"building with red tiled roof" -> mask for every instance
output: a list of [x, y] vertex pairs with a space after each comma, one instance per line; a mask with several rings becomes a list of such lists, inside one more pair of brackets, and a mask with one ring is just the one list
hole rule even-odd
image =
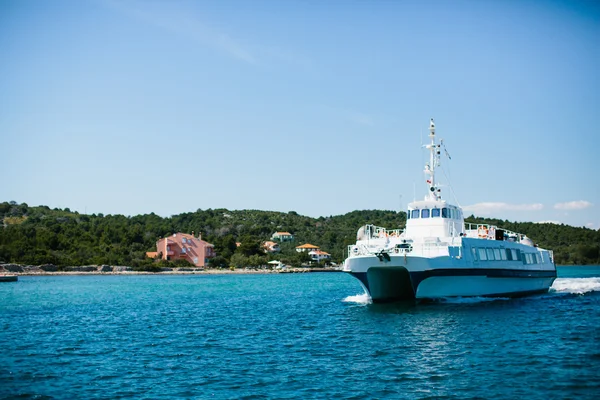
[[280, 248], [278, 243], [271, 241], [265, 241], [262, 245], [265, 252], [271, 253], [275, 253], [280, 251]]
[[318, 250], [321, 248], [318, 246], [316, 246], [309, 243], [308, 243], [298, 246], [295, 248], [297, 252], [302, 252], [307, 251]]
[[[183, 259], [198, 267], [205, 267], [208, 263], [209, 259], [216, 256], [213, 245], [203, 240], [199, 237], [192, 235], [179, 232], [165, 238], [160, 239], [156, 242], [157, 250], [157, 255], [166, 260], [178, 260]], [[147, 255], [154, 253], [150, 251]]]
[[277, 240], [281, 242], [289, 241], [293, 241], [294, 240], [294, 236], [291, 233], [287, 232], [276, 232], [272, 235], [271, 240]]
[[313, 250], [308, 253], [312, 260], [315, 261], [319, 262], [323, 260], [329, 260], [331, 257], [329, 253], [316, 249], [318, 250]]

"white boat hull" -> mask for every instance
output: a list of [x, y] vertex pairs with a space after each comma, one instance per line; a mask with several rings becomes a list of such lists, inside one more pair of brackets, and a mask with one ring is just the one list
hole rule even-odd
[[524, 265], [520, 261], [509, 262], [505, 261], [497, 262], [473, 263], [466, 260], [446, 256], [432, 258], [408, 256], [392, 256], [389, 261], [373, 256], [351, 257], [346, 260], [345, 271], [350, 273], [359, 280], [374, 302], [384, 302], [413, 299], [433, 299], [451, 297], [514, 297], [547, 292], [556, 277], [556, 270], [554, 264], [550, 263], [531, 265]]

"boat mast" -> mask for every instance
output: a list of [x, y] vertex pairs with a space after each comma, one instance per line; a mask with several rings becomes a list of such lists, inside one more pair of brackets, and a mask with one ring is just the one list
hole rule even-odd
[[430, 158], [429, 163], [425, 165], [425, 174], [429, 176], [426, 181], [429, 187], [429, 199], [434, 200], [441, 200], [441, 190], [437, 187], [435, 179], [435, 168], [440, 165], [440, 145], [435, 143], [435, 126], [433, 118], [430, 120], [430, 124], [429, 131], [430, 131], [429, 138], [431, 139], [431, 143], [425, 146], [430, 152]]

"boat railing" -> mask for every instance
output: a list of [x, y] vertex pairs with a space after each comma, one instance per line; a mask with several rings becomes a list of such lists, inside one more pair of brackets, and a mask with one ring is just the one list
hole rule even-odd
[[377, 238], [394, 237], [398, 237], [405, 231], [402, 229], [388, 230], [385, 228], [381, 227], [373, 226], [374, 229], [371, 230], [371, 238]]
[[364, 244], [359, 244], [349, 245], [347, 249], [348, 257], [381, 254], [382, 252], [390, 254], [398, 254], [402, 255], [415, 254], [422, 256], [431, 256], [429, 257], [449, 255], [449, 247], [453, 244], [446, 242], [433, 242], [431, 243], [412, 243], [399, 246], [396, 246], [385, 249], [374, 246], [371, 247]]
[[496, 225], [485, 224], [465, 223], [465, 233], [468, 238], [476, 238], [492, 240], [496, 240], [496, 231], [502, 231], [504, 236], [505, 240], [511, 241], [520, 242], [525, 235], [495, 226]]
[[363, 255], [367, 255], [374, 254], [374, 251], [367, 246], [363, 244], [356, 244], [352, 245], [348, 245], [348, 257]]

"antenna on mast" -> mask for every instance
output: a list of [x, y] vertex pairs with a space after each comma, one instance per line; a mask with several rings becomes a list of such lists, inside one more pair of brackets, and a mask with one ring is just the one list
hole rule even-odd
[[436, 143], [435, 138], [435, 124], [433, 118], [431, 118], [429, 128], [430, 134], [429, 132], [430, 143], [424, 146], [424, 147], [430, 151], [430, 158], [429, 163], [425, 165], [425, 173], [428, 177], [426, 181], [429, 187], [429, 196], [425, 197], [435, 201], [441, 200], [441, 190], [436, 183], [435, 178], [435, 168], [441, 165], [440, 163], [441, 145]]

